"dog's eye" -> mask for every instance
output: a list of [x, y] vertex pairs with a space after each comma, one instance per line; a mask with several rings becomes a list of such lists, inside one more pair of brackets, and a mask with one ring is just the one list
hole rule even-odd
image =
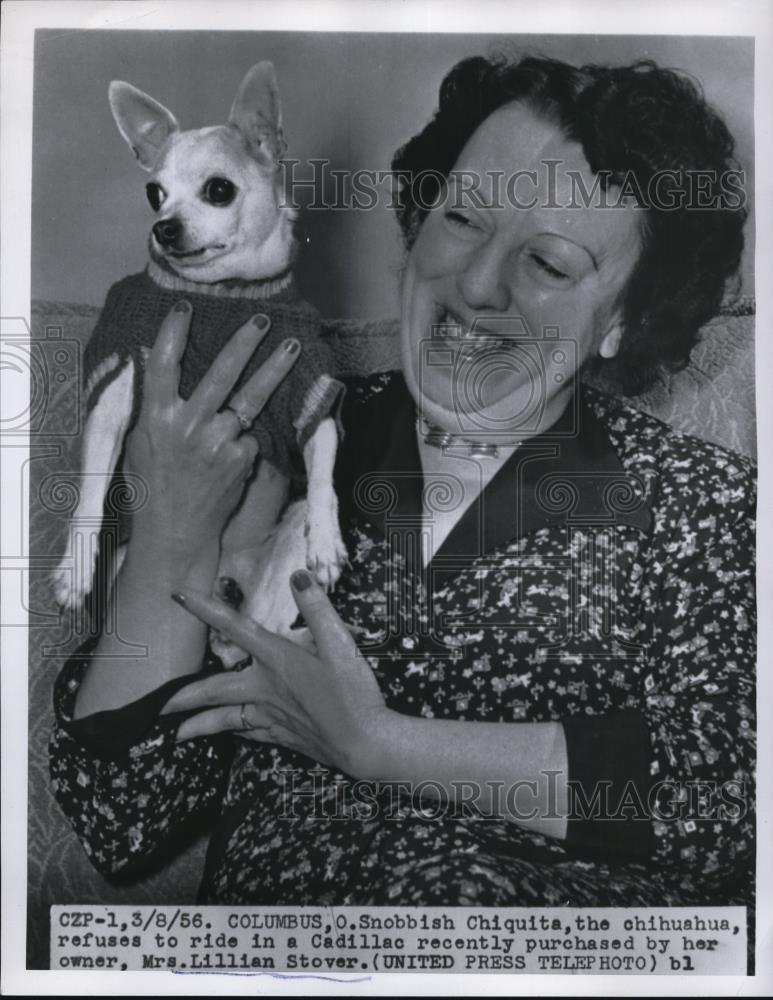
[[203, 193], [206, 200], [213, 205], [221, 207], [230, 204], [236, 193], [236, 188], [234, 184], [226, 178], [220, 177], [212, 177], [205, 184]]
[[163, 190], [159, 184], [153, 182], [146, 184], [146, 192], [149, 203], [154, 211], [158, 211], [164, 196]]

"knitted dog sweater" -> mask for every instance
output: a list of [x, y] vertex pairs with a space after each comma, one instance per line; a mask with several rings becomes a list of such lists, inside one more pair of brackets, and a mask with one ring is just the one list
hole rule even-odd
[[184, 298], [192, 305], [192, 317], [187, 346], [181, 363], [180, 394], [186, 400], [234, 332], [259, 311], [271, 317], [271, 327], [234, 387], [234, 393], [286, 338], [295, 337], [301, 342], [300, 356], [286, 378], [280, 383], [251, 429], [258, 442], [261, 455], [292, 480], [295, 487], [301, 487], [306, 479], [301, 450], [326, 416], [337, 417], [345, 386], [330, 374], [335, 367], [331, 347], [322, 337], [318, 311], [300, 298], [291, 282], [222, 283], [216, 286], [201, 285], [181, 279], [152, 262], [145, 271], [125, 278], [110, 288], [99, 320], [84, 352], [84, 395], [89, 412], [109, 383], [118, 375], [130, 357], [135, 363], [134, 409], [130, 423], [135, 423], [140, 407], [145, 353], [153, 345], [162, 322], [176, 302]]

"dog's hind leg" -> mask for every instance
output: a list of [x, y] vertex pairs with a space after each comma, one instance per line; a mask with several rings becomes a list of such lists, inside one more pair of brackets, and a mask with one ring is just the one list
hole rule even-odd
[[249, 588], [257, 548], [275, 528], [287, 503], [289, 492], [289, 480], [264, 458], [260, 458], [255, 474], [249, 481], [241, 502], [225, 528], [221, 542], [221, 557], [218, 575], [235, 578], [243, 590]]
[[[277, 587], [265, 581], [271, 578], [271, 570], [266, 564], [267, 560], [275, 560], [273, 537], [289, 495], [289, 480], [265, 459], [260, 458], [256, 472], [249, 482], [239, 506], [223, 532], [215, 592], [222, 600], [250, 614], [256, 600], [261, 607], [267, 599], [272, 608], [277, 598]], [[223, 635], [213, 630], [210, 634], [210, 648], [220, 659], [225, 669], [230, 670], [247, 656], [243, 650]], [[277, 625], [276, 614], [267, 607], [262, 607], [264, 617], [259, 621]], [[289, 596], [289, 582], [285, 586]]]
[[333, 476], [338, 440], [336, 425], [332, 418], [326, 418], [319, 425], [304, 447], [304, 460], [308, 479], [306, 533], [306, 565], [321, 585], [330, 590], [339, 578], [343, 566], [347, 561], [347, 553], [341, 534], [338, 518], [338, 503], [333, 484]]
[[87, 421], [84, 433], [81, 467], [81, 485], [79, 502], [68, 526], [68, 534], [65, 553], [59, 565], [52, 575], [52, 583], [57, 602], [65, 608], [79, 608], [91, 590], [98, 549], [104, 502], [122, 447], [131, 416], [133, 399], [134, 366], [131, 359], [121, 372], [102, 393]]
[[298, 609], [291, 590], [290, 579], [292, 573], [303, 567], [306, 545], [303, 531], [306, 520], [306, 501], [298, 500], [288, 505], [279, 523], [263, 542], [259, 554], [256, 574], [249, 589], [244, 596], [243, 613], [267, 629], [296, 641], [306, 641], [309, 630], [293, 628], [298, 616]]

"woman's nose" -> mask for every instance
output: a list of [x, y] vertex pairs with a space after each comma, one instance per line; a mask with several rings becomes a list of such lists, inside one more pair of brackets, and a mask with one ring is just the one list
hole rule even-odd
[[458, 287], [465, 302], [470, 309], [476, 311], [487, 310], [499, 313], [506, 312], [510, 304], [510, 292], [507, 270], [507, 261], [509, 254], [491, 239], [483, 245], [475, 248], [467, 259], [463, 271], [458, 278]]

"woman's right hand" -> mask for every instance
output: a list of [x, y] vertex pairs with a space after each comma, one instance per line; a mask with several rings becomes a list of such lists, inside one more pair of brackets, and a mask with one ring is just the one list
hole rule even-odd
[[253, 420], [300, 355], [298, 341], [288, 341], [278, 348], [236, 395], [225, 410], [220, 410], [253, 353], [271, 326], [268, 317], [259, 313], [233, 335], [187, 401], [179, 397], [180, 362], [187, 343], [192, 307], [183, 300], [167, 315], [146, 364], [143, 398], [138, 421], [127, 443], [126, 468], [145, 483], [148, 502], [135, 514], [132, 532], [184, 565], [192, 560], [215, 556], [225, 524], [238, 503], [254, 465], [258, 446], [253, 435], [243, 433], [238, 414]]
[[225, 524], [238, 503], [258, 452], [254, 437], [244, 432], [238, 415], [253, 420], [296, 361], [301, 347], [297, 341], [286, 341], [257, 370], [222, 411], [223, 406], [248, 361], [270, 326], [261, 314], [237, 330], [186, 402], [179, 395], [180, 363], [187, 341], [192, 311], [187, 303], [179, 303], [166, 318], [146, 363], [143, 397], [138, 421], [127, 442], [126, 471], [141, 478], [147, 490], [147, 501], [134, 515], [126, 556], [110, 593], [101, 635], [75, 699], [75, 718], [129, 704], [173, 678], [201, 669], [206, 642], [206, 627], [172, 602], [168, 595], [180, 582], [208, 593], [212, 589], [220, 555], [220, 537]]

